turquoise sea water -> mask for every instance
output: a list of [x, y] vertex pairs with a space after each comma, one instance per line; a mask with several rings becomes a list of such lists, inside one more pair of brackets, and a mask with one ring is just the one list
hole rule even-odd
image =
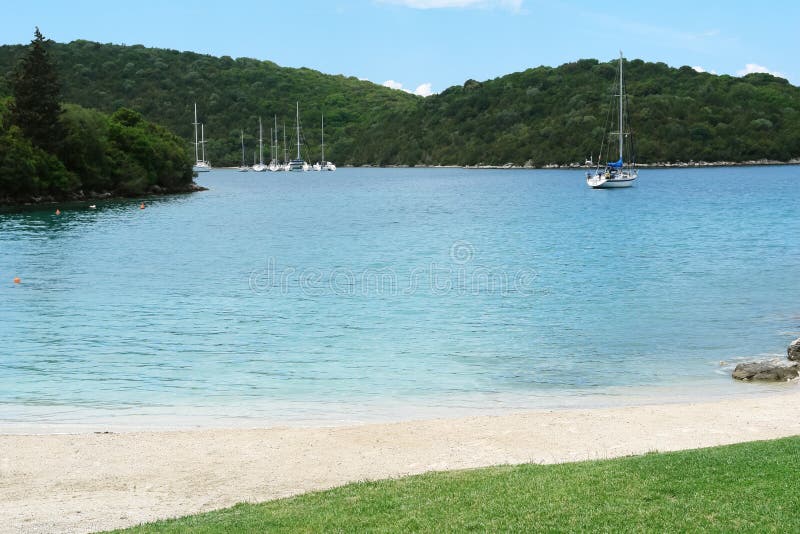
[[61, 206], [61, 217], [52, 208], [0, 213], [0, 424], [63, 424], [167, 426], [362, 421], [494, 412], [517, 408], [581, 406], [742, 395], [785, 387], [733, 383], [729, 365], [743, 359], [779, 356], [800, 330], [800, 166], [643, 170], [635, 189], [610, 191], [587, 189], [582, 171], [421, 169], [340, 169], [335, 173], [240, 173], [221, 169], [198, 178], [208, 192], [150, 200], [142, 211], [137, 200]]

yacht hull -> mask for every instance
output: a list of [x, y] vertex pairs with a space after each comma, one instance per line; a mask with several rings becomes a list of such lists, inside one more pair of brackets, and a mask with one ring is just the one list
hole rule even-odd
[[632, 187], [636, 177], [629, 178], [607, 179], [601, 176], [593, 176], [588, 178], [587, 179], [587, 184], [594, 189], [600, 189], [623, 188]]

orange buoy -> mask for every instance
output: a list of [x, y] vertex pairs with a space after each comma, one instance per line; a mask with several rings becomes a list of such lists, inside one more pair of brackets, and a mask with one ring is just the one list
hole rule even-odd
[[17, 284], [21, 283], [21, 279], [19, 277], [15, 277], [13, 280], [13, 283]]
[[57, 208], [55, 212], [55, 215], [61, 215], [60, 209]]
[[140, 209], [145, 209], [145, 205], [143, 201], [140, 205]]

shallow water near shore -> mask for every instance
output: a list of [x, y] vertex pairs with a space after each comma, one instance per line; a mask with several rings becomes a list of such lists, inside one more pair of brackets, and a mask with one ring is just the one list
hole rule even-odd
[[737, 361], [782, 356], [800, 327], [800, 166], [644, 170], [632, 190], [588, 190], [580, 170], [340, 169], [335, 173], [242, 173], [218, 169], [197, 179], [210, 191], [148, 200], [142, 211], [137, 200], [71, 205], [57, 217], [51, 208], [0, 213], [0, 425], [175, 427], [348, 422], [504, 412], [511, 409], [579, 407], [725, 397], [784, 390], [797, 384], [769, 386], [732, 382], [729, 369]]

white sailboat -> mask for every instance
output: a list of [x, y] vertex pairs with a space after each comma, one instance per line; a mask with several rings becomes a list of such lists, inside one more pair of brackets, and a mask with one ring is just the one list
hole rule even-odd
[[[195, 137], [195, 151], [196, 161], [193, 167], [193, 172], [207, 172], [211, 170], [211, 167], [209, 162], [205, 160], [205, 155], [204, 148], [205, 142], [203, 125], [199, 124], [197, 118], [197, 106], [195, 102], [194, 107], [194, 123], [193, 121]], [[201, 137], [201, 141], [198, 140], [198, 126], [201, 126]], [[200, 158], [199, 149], [202, 145], [202, 159]]]
[[262, 124], [261, 117], [259, 117], [259, 160], [258, 164], [254, 164], [252, 168], [254, 172], [263, 172], [267, 170], [267, 166], [263, 162], [263, 141]]
[[281, 166], [278, 159], [278, 151], [277, 122], [277, 118], [278, 117], [274, 116], [274, 127], [271, 131], [271, 153], [272, 157], [268, 169], [269, 171], [274, 172], [282, 170]]
[[242, 158], [240, 166], [238, 167], [238, 171], [241, 172], [246, 172], [250, 169], [249, 168], [245, 163], [245, 150], [244, 143], [243, 130], [241, 130], [241, 140]]
[[322, 127], [321, 132], [321, 162], [318, 162], [313, 166], [313, 170], [318, 171], [336, 171], [336, 166], [332, 162], [326, 161], [325, 157], [324, 144], [324, 115], [322, 115], [322, 119], [321, 124]]
[[296, 111], [296, 126], [297, 148], [297, 154], [296, 158], [289, 161], [288, 170], [294, 172], [304, 172], [309, 170], [309, 165], [302, 158], [300, 152], [301, 141], [300, 138], [299, 109], [299, 103], [298, 101]]
[[618, 99], [617, 108], [617, 131], [612, 133], [617, 134], [618, 148], [618, 161], [607, 162], [603, 169], [599, 163], [603, 160], [603, 150], [606, 149], [610, 153], [610, 142], [607, 149], [605, 145], [606, 139], [604, 138], [595, 170], [587, 173], [587, 185], [593, 189], [608, 188], [620, 188], [631, 187], [638, 176], [638, 171], [635, 165], [635, 156], [633, 152], [633, 142], [630, 130], [626, 130], [627, 116], [625, 112], [625, 95], [623, 79], [623, 55], [620, 51], [619, 67], [618, 94], [614, 95]]
[[284, 156], [282, 165], [280, 166], [282, 171], [289, 171], [288, 147], [286, 140], [286, 132], [285, 119], [282, 126], [283, 136], [283, 144], [284, 148], [283, 150]]

